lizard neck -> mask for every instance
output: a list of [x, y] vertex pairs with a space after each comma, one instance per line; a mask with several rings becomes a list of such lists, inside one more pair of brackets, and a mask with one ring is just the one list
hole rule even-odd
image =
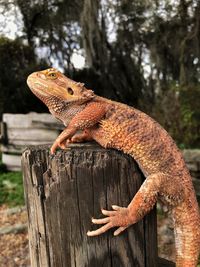
[[87, 104], [88, 103], [79, 104], [71, 103], [59, 100], [61, 101], [57, 102], [51, 102], [48, 106], [50, 111], [52, 115], [61, 121], [62, 121], [65, 126], [67, 126], [74, 116], [78, 113], [84, 109]]

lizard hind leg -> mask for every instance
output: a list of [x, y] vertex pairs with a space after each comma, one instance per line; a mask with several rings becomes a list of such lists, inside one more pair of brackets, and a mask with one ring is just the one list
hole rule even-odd
[[158, 195], [163, 181], [163, 176], [166, 176], [162, 173], [158, 173], [148, 176], [142, 185], [127, 208], [121, 207], [114, 205], [112, 207], [113, 211], [102, 210], [102, 213], [108, 217], [101, 219], [92, 219], [93, 224], [105, 224], [98, 229], [94, 231], [89, 231], [86, 235], [93, 236], [98, 235], [103, 233], [113, 227], [119, 227], [114, 233], [114, 235], [117, 235], [123, 231], [128, 227], [133, 224], [137, 222], [145, 216], [154, 206], [157, 200]]

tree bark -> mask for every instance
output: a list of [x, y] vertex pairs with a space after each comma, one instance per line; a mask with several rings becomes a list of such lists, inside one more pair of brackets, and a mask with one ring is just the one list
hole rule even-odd
[[[84, 50], [85, 48], [86, 62], [88, 67], [93, 68], [97, 71], [101, 70], [103, 73], [107, 73], [108, 69], [108, 52], [106, 31], [104, 18], [101, 9], [101, 3], [97, 0], [84, 0], [83, 11], [82, 9], [81, 18], [82, 36], [83, 44]], [[98, 15], [101, 13], [101, 16]]]
[[58, 151], [53, 157], [49, 155], [49, 148], [45, 146], [36, 146], [27, 148], [23, 154], [22, 159], [22, 165], [24, 177], [25, 196], [28, 213], [29, 243], [30, 247], [31, 267], [43, 267], [47, 266], [66, 267], [97, 267], [101, 266], [110, 267], [116, 266], [121, 267], [135, 266], [140, 267], [152, 267], [157, 266], [157, 248], [156, 215], [155, 209], [141, 221], [130, 227], [123, 233], [115, 238], [113, 235], [113, 229], [98, 237], [87, 237], [86, 232], [96, 228], [91, 222], [91, 217], [99, 218], [103, 217], [101, 213], [101, 208], [111, 209], [112, 204], [123, 206], [127, 206], [139, 188], [144, 178], [142, 174], [135, 163], [132, 158], [118, 151], [104, 149], [95, 144], [80, 144], [76, 145], [70, 145], [69, 149], [62, 151]]

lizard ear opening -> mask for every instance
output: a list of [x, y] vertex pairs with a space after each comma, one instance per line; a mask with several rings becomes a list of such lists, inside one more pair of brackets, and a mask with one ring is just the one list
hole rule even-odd
[[68, 87], [67, 90], [67, 92], [71, 95], [75, 94], [74, 93], [74, 90], [73, 92], [72, 88]]

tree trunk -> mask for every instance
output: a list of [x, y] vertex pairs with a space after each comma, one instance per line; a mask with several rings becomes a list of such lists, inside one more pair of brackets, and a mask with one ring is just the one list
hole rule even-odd
[[87, 237], [86, 231], [98, 228], [91, 223], [91, 217], [99, 218], [103, 217], [101, 213], [101, 208], [111, 209], [112, 204], [123, 206], [127, 206], [139, 188], [144, 178], [142, 174], [135, 163], [132, 158], [118, 151], [104, 149], [97, 145], [93, 144], [86, 144], [70, 145], [69, 149], [64, 151], [59, 151], [53, 156], [49, 156], [49, 148], [44, 146], [36, 146], [27, 148], [23, 154], [22, 159], [26, 203], [28, 212], [29, 239], [31, 262], [31, 267], [43, 267], [47, 266], [66, 267], [98, 267], [102, 266], [109, 267], [127, 267], [131, 266], [144, 267], [148, 266], [151, 267], [157, 266], [157, 248], [156, 215], [155, 209], [140, 222], [130, 227], [120, 235], [116, 237], [113, 236], [113, 229], [100, 236], [96, 237]]
[[101, 14], [101, 20], [99, 14], [101, 11], [101, 3], [97, 0], [84, 0], [83, 11], [82, 9], [81, 17], [82, 37], [84, 50], [85, 50], [86, 59], [86, 63], [88, 67], [93, 68], [97, 71], [101, 70], [103, 73], [108, 71], [107, 66], [108, 68], [108, 48], [106, 44], [107, 43], [106, 30], [105, 28], [103, 14]]

